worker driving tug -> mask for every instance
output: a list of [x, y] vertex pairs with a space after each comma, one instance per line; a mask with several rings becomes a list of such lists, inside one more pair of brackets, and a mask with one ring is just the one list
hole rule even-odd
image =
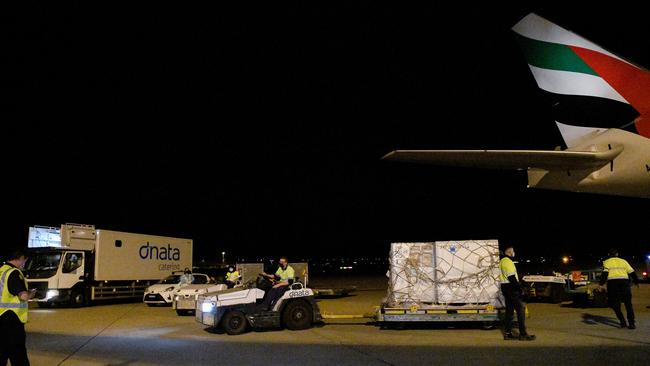
[[267, 293], [261, 305], [262, 310], [271, 310], [276, 301], [281, 297], [288, 288], [288, 287], [295, 276], [295, 270], [289, 265], [286, 257], [281, 257], [279, 260], [279, 266], [275, 274], [261, 273], [260, 275], [270, 280], [273, 285], [271, 289]]

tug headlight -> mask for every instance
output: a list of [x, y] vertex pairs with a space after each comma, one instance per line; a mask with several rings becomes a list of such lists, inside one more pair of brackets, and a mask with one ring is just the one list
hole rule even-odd
[[206, 312], [208, 313], [212, 312], [215, 308], [216, 307], [214, 303], [207, 303], [207, 302], [202, 304], [202, 312]]

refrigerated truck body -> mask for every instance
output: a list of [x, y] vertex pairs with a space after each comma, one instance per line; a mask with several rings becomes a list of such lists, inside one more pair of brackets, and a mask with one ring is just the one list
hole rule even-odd
[[37, 290], [34, 300], [42, 306], [60, 303], [66, 303], [76, 305], [87, 305], [92, 302], [113, 299], [142, 298], [145, 288], [176, 271], [192, 268], [192, 240], [188, 239], [96, 229], [93, 225], [65, 224], [60, 229], [51, 227], [31, 227], [28, 242], [29, 258], [24, 271], [27, 278], [29, 287]]

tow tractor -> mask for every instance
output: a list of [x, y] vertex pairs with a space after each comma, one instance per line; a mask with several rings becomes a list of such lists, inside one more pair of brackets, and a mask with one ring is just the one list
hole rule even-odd
[[602, 268], [594, 268], [592, 269], [572, 271], [569, 276], [569, 288], [567, 292], [573, 303], [582, 306], [607, 307], [607, 293], [601, 290], [599, 284], [600, 277], [602, 273]]
[[533, 299], [545, 299], [553, 303], [560, 303], [565, 299], [567, 290], [567, 280], [566, 276], [554, 274], [555, 275], [527, 275], [522, 277], [522, 283], [524, 291], [524, 295], [528, 300]]
[[[185, 286], [176, 290], [172, 306], [176, 311], [179, 316], [184, 315], [188, 315], [195, 312], [198, 296], [202, 294], [222, 291], [228, 288], [227, 284], [220, 283], [212, 284], [194, 284]], [[234, 287], [239, 288], [245, 283], [255, 279], [257, 274], [264, 270], [262, 263], [237, 263], [236, 268], [240, 275], [235, 283]]]
[[272, 285], [266, 278], [259, 276], [256, 281], [251, 281], [240, 288], [236, 288], [199, 295], [197, 302], [195, 314], [196, 321], [212, 328], [221, 328], [230, 335], [242, 334], [251, 328], [257, 329], [280, 328], [284, 327], [291, 330], [298, 330], [310, 328], [314, 323], [322, 320], [319, 308], [314, 298], [313, 290], [304, 286], [299, 277], [290, 281], [286, 291], [269, 310], [262, 310], [259, 305], [263, 300], [266, 293]]

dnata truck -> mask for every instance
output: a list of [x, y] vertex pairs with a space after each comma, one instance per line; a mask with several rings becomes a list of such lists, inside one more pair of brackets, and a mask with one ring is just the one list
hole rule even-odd
[[87, 305], [92, 302], [113, 299], [142, 298], [144, 291], [147, 287], [172, 273], [187, 268], [192, 268], [192, 239], [187, 239], [95, 229], [94, 225], [64, 224], [60, 228], [39, 226], [30, 227], [28, 242], [29, 257], [24, 272], [30, 288], [36, 289], [36, 295], [32, 301], [38, 302], [39, 306], [45, 307], [55, 304]]

